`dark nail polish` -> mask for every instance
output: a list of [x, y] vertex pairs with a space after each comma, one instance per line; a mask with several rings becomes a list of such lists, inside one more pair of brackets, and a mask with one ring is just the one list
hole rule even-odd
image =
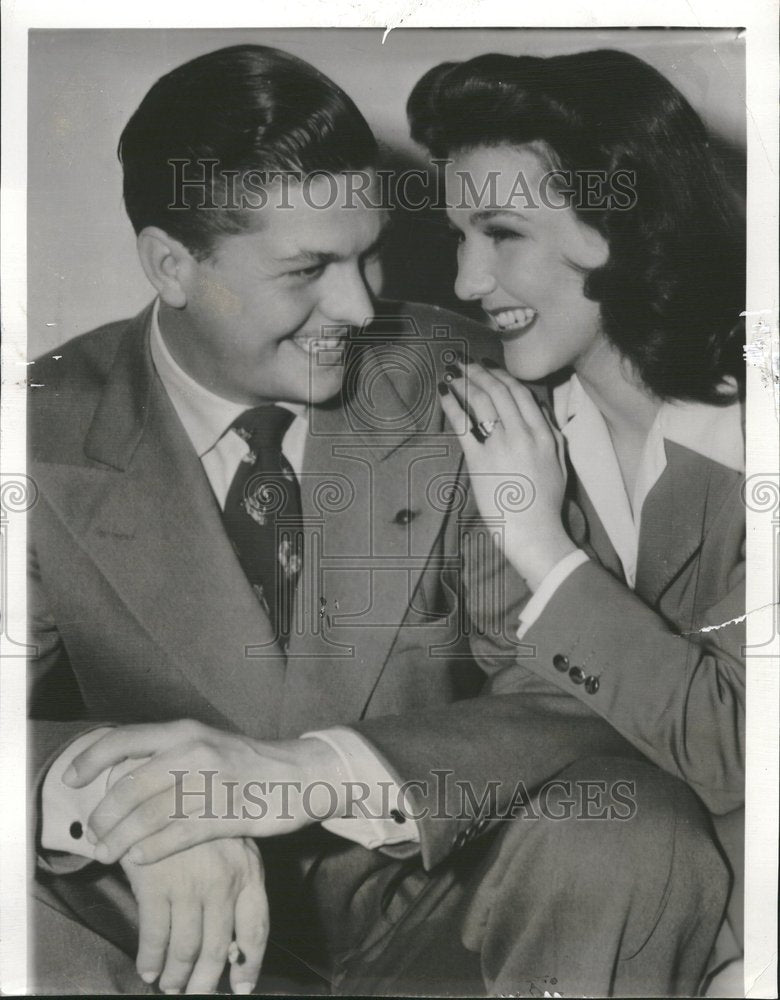
[[445, 381], [451, 381], [454, 379], [461, 378], [463, 374], [462, 369], [453, 363], [452, 365], [447, 365], [445, 369]]
[[500, 369], [502, 366], [490, 358], [484, 357], [481, 360], [482, 365], [487, 369], [491, 369], [493, 370]]
[[437, 390], [441, 396], [443, 396], [449, 393], [449, 388], [445, 381], [440, 381], [437, 385]]
[[236, 964], [241, 965], [245, 964], [246, 958], [243, 952], [239, 948], [236, 958]]

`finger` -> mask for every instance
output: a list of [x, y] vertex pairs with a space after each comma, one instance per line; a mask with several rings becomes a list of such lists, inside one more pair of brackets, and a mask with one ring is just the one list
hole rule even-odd
[[63, 782], [72, 787], [80, 787], [95, 779], [101, 772], [127, 758], [147, 757], [157, 752], [161, 747], [170, 745], [171, 736], [168, 730], [171, 724], [140, 724], [119, 727], [106, 734], [76, 757], [63, 775]]
[[533, 393], [517, 379], [501, 368], [487, 368], [473, 361], [469, 368], [469, 374], [476, 380], [487, 376], [492, 378], [503, 386], [509, 393], [522, 418], [529, 427], [536, 433], [544, 431], [548, 425], [539, 403]]
[[[159, 753], [123, 776], [109, 789], [93, 811], [88, 820], [88, 830], [105, 842], [110, 834], [118, 825], [131, 817], [135, 811], [141, 810], [135, 818], [136, 825], [148, 815], [151, 820], [153, 809], [147, 813], [143, 805], [159, 795], [167, 796], [167, 814], [184, 813], [183, 800], [186, 793], [183, 788], [182, 777], [191, 772], [193, 759], [203, 752], [196, 743], [188, 744], [184, 743]], [[122, 853], [138, 840], [161, 828], [159, 822], [145, 830], [139, 827], [135, 829], [133, 838], [117, 841], [117, 849], [122, 848]]]
[[159, 985], [164, 992], [180, 992], [189, 980], [193, 966], [199, 955], [201, 947], [203, 914], [201, 904], [196, 897], [178, 897], [172, 900], [170, 941], [166, 960]]
[[252, 992], [259, 976], [267, 943], [270, 925], [268, 903], [265, 889], [261, 881], [256, 881], [244, 888], [237, 899], [235, 911], [235, 936], [239, 954], [236, 962], [232, 965], [230, 975], [231, 987], [234, 993], [243, 994]]
[[518, 430], [525, 430], [523, 417], [514, 397], [507, 384], [475, 362], [471, 362], [467, 367], [469, 390], [473, 398], [483, 393], [488, 397], [495, 412], [495, 416], [500, 420], [506, 430], [513, 434]]
[[[226, 836], [225, 823], [219, 819], [205, 819], [194, 815], [183, 819], [170, 820], [164, 828], [135, 844], [128, 853], [128, 857], [136, 864], [150, 864], [200, 843], [223, 838]], [[241, 831], [231, 829], [227, 832], [239, 836]]]
[[233, 934], [234, 916], [232, 902], [224, 899], [206, 904], [203, 915], [203, 933], [200, 953], [186, 987], [187, 994], [209, 993], [215, 991], [226, 963], [228, 950]]
[[458, 400], [454, 395], [448, 393], [441, 397], [441, 405], [452, 431], [459, 437], [461, 446], [468, 460], [472, 453], [472, 449], [479, 447], [479, 443], [471, 433], [471, 419]]
[[[100, 834], [94, 853], [95, 859], [104, 864], [112, 863], [125, 855], [138, 843], [144, 841], [164, 828], [171, 823], [190, 822], [189, 815], [184, 813], [185, 819], [179, 819], [180, 814], [175, 813], [175, 804], [172, 791], [167, 789], [151, 797], [115, 822], [116, 816], [107, 820], [114, 823], [108, 832]], [[134, 854], [130, 853], [128, 858], [134, 863], [139, 863]], [[91, 816], [88, 822], [91, 828], [93, 821]]]
[[497, 409], [489, 393], [475, 383], [460, 377], [449, 383], [449, 390], [466, 412], [474, 425], [487, 421], [496, 420], [498, 416]]
[[140, 976], [147, 983], [152, 984], [161, 974], [170, 937], [170, 904], [168, 899], [157, 893], [142, 892], [138, 898], [139, 916], [139, 939], [136, 966]]

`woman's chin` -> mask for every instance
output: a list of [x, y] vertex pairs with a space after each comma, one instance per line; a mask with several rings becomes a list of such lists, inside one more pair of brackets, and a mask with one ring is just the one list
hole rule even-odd
[[538, 359], [526, 357], [518, 357], [517, 353], [504, 349], [504, 361], [507, 372], [519, 380], [533, 382], [542, 380], [553, 374], [556, 368]]

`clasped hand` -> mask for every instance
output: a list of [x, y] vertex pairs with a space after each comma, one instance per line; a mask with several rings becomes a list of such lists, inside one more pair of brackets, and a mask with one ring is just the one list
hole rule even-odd
[[[565, 555], [577, 550], [564, 529], [561, 515], [566, 479], [562, 436], [543, 412], [530, 390], [506, 372], [497, 368], [489, 369], [473, 361], [461, 366], [462, 376], [451, 381], [440, 403], [453, 430], [459, 434], [470, 478], [471, 488], [482, 516], [486, 521], [501, 523], [504, 555], [535, 592], [544, 578]], [[490, 431], [486, 439], [464, 431], [469, 423], [486, 425]]]
[[228, 837], [263, 837], [290, 833], [326, 816], [338, 807], [339, 763], [337, 755], [325, 742], [314, 739], [265, 742], [226, 732], [189, 720], [166, 723], [132, 725], [115, 728], [75, 758], [62, 780], [73, 788], [86, 785], [108, 768], [128, 758], [147, 758], [112, 786], [88, 819], [86, 836], [95, 846], [95, 860], [109, 864], [127, 855], [129, 861], [142, 866], [197, 844]]

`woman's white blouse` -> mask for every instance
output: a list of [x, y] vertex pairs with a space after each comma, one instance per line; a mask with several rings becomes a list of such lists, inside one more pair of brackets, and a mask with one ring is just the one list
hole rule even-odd
[[[605, 419], [574, 374], [569, 380], [556, 388], [553, 393], [555, 420], [566, 440], [568, 457], [599, 517], [620, 560], [628, 587], [635, 587], [642, 511], [645, 500], [666, 469], [665, 440], [672, 441], [728, 467], [744, 473], [744, 443], [741, 422], [741, 409], [738, 403], [723, 407], [708, 404], [678, 401], [663, 403], [648, 434], [639, 465], [633, 499], [630, 503]], [[583, 551], [565, 556], [551, 571], [521, 612], [517, 635], [520, 639], [538, 617], [559, 586], [587, 557]]]

